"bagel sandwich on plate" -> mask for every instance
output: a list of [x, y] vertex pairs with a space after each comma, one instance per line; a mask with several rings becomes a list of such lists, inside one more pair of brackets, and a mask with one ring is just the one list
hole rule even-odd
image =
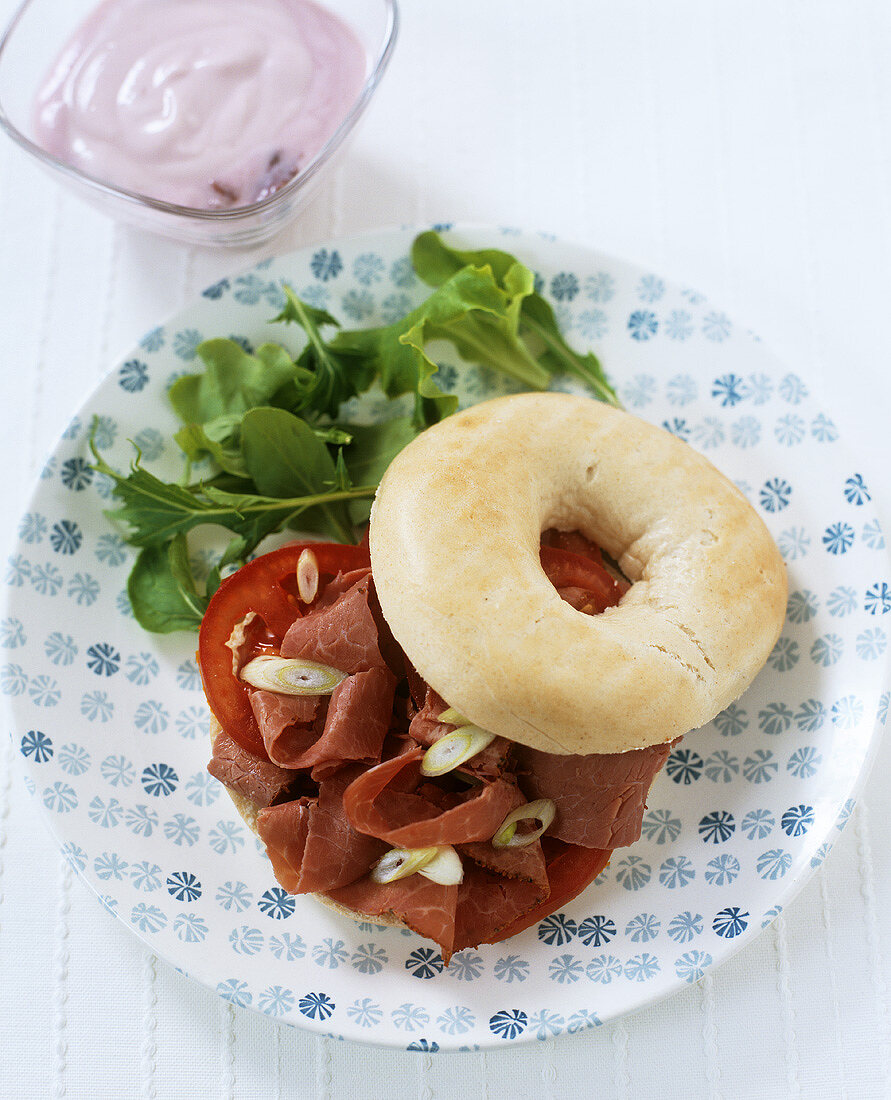
[[438, 942], [445, 960], [456, 950], [507, 938], [566, 904], [600, 874], [614, 849], [637, 841], [650, 785], [677, 739], [711, 719], [747, 689], [779, 636], [786, 604], [785, 566], [764, 524], [736, 487], [696, 451], [658, 427], [588, 398], [537, 392], [500, 398], [467, 409], [426, 430], [398, 454], [383, 477], [372, 508], [367, 545], [298, 543], [255, 559], [223, 583], [208, 607], [200, 632], [199, 661], [213, 719], [211, 773], [227, 785], [238, 809], [263, 841], [279, 883], [291, 893], [309, 893], [356, 918], [402, 924]]

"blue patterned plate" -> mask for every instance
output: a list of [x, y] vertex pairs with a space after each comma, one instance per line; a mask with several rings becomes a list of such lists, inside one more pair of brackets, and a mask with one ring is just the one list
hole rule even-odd
[[[640, 843], [618, 852], [609, 868], [580, 899], [509, 942], [460, 952], [446, 971], [437, 950], [410, 933], [346, 919], [278, 888], [261, 850], [206, 769], [206, 716], [191, 636], [148, 636], [131, 618], [124, 586], [132, 554], [103, 517], [110, 485], [90, 469], [85, 426], [98, 415], [100, 447], [123, 469], [136, 441], [149, 467], [172, 476], [179, 474], [165, 392], [173, 379], [195, 367], [195, 346], [205, 337], [234, 335], [250, 344], [298, 337], [266, 322], [281, 306], [283, 280], [309, 301], [359, 325], [396, 319], [424, 295], [407, 258], [413, 230], [385, 231], [290, 254], [209, 287], [195, 304], [147, 335], [78, 412], [43, 471], [6, 570], [9, 604], [0, 624], [0, 687], [11, 703], [13, 737], [25, 760], [28, 785], [42, 804], [69, 860], [115, 915], [167, 959], [232, 1002], [319, 1032], [424, 1050], [501, 1045], [591, 1028], [695, 981], [768, 925], [825, 857], [847, 817], [888, 708], [886, 666], [891, 607], [888, 558], [867, 475], [843, 445], [831, 417], [811, 396], [806, 381], [784, 369], [756, 339], [698, 294], [616, 260], [539, 235], [475, 230], [455, 235], [467, 248], [501, 242], [536, 269], [571, 341], [598, 352], [627, 406], [699, 448], [741, 486], [771, 529], [788, 564], [791, 591], [785, 628], [763, 672], [743, 698], [675, 749], [652, 791]], [[445, 353], [439, 382], [469, 404], [507, 388], [485, 370], [458, 367]], [[388, 403], [370, 394], [360, 404], [369, 417], [388, 415]], [[196, 568], [207, 562], [196, 545]]]

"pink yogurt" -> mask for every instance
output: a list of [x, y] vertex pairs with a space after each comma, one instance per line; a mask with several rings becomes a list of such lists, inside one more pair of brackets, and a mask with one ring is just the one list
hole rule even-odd
[[353, 32], [338, 18], [309, 0], [106, 0], [80, 26], [61, 53], [37, 95], [34, 119], [35, 141], [58, 158], [107, 183], [182, 206], [210, 209], [244, 206], [264, 198], [308, 165], [341, 123], [359, 94], [366, 72], [367, 55]]

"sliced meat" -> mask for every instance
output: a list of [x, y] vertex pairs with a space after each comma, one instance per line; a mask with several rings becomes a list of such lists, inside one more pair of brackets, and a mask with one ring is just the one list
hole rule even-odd
[[427, 685], [423, 706], [413, 717], [409, 729], [410, 734], [418, 744], [428, 747], [445, 734], [454, 730], [455, 726], [440, 722], [438, 716], [448, 708], [448, 704], [431, 688]]
[[541, 888], [546, 888], [548, 883], [546, 863], [540, 841], [536, 841], [523, 847], [515, 847], [495, 848], [488, 840], [459, 845], [458, 850], [461, 856], [466, 857], [482, 868], [507, 878], [532, 883]]
[[370, 568], [363, 567], [343, 573], [339, 573], [321, 589], [310, 610], [314, 612], [332, 605], [335, 601], [357, 583], [369, 577], [371, 573]]
[[[462, 857], [466, 857], [480, 867], [509, 879], [514, 879], [535, 884], [547, 892], [548, 880], [545, 857], [539, 839], [525, 846], [495, 848], [488, 839], [459, 845], [458, 850]], [[526, 799], [518, 787], [514, 787], [513, 803], [508, 808], [508, 813], [524, 803]], [[464, 866], [468, 865], [465, 859]]]
[[375, 589], [373, 577], [371, 577], [369, 591], [369, 607], [378, 630], [378, 648], [388, 668], [400, 679], [405, 675], [406, 657], [401, 647], [394, 637], [388, 623], [384, 617]]
[[328, 896], [336, 902], [364, 915], [373, 916], [394, 915], [415, 932], [438, 943], [446, 964], [452, 953], [456, 924], [456, 906], [460, 887], [436, 884], [418, 873], [388, 884], [376, 884], [366, 877], [344, 888], [329, 891]]
[[611, 849], [631, 844], [639, 838], [647, 794], [655, 776], [666, 761], [671, 745], [665, 744], [619, 754], [561, 755], [546, 753], [520, 745], [515, 746], [519, 786], [529, 800], [548, 798], [556, 802], [556, 816], [548, 834], [570, 843], [590, 848]]
[[276, 744], [277, 756], [267, 744], [270, 755], [279, 764], [295, 769], [314, 768], [313, 777], [318, 778], [348, 762], [376, 763], [380, 761], [382, 746], [389, 728], [396, 680], [388, 670], [376, 668], [347, 678], [333, 692], [325, 710], [313, 726], [294, 726]]
[[[448, 708], [448, 704], [428, 685], [424, 705], [412, 719], [409, 729], [410, 736], [419, 744], [429, 747], [442, 737], [455, 730], [456, 726], [446, 723], [440, 722], [438, 716]], [[496, 777], [501, 775], [507, 765], [511, 742], [502, 737], [496, 737], [487, 747], [460, 766], [459, 771], [481, 777]]]
[[258, 832], [266, 846], [277, 880], [288, 893], [327, 892], [345, 886], [364, 876], [387, 849], [386, 845], [351, 828], [343, 809], [343, 791], [361, 770], [360, 766], [345, 769], [320, 783], [318, 800], [303, 799], [262, 810], [258, 816]]
[[303, 861], [311, 817], [317, 809], [317, 799], [302, 798], [298, 800], [261, 810], [257, 818], [258, 832], [266, 848], [276, 879], [288, 893], [296, 894], [302, 892], [301, 881]]
[[343, 802], [344, 791], [364, 769], [362, 765], [353, 765], [342, 769], [319, 784], [317, 815], [320, 819], [308, 834], [304, 863], [304, 889], [311, 891], [323, 891], [347, 884], [368, 871], [387, 849], [386, 845], [353, 829], [347, 819]]
[[464, 861], [464, 879], [458, 888], [458, 899], [455, 922], [453, 949], [455, 951], [489, 942], [497, 941], [499, 932], [547, 899], [549, 892], [547, 881], [543, 884], [509, 880]]
[[233, 791], [259, 807], [268, 807], [283, 795], [294, 781], [294, 774], [279, 767], [269, 761], [256, 756], [241, 746], [222, 730], [214, 741], [212, 757], [208, 765], [208, 772]]
[[250, 694], [250, 703], [270, 759], [281, 767], [295, 768], [291, 760], [293, 756], [292, 742], [297, 731], [311, 730], [321, 703], [327, 703], [327, 699], [320, 696], [292, 696], [264, 690], [256, 690]]
[[322, 737], [296, 766], [303, 767], [324, 763], [331, 764], [347, 761], [360, 761], [368, 765], [380, 762], [383, 743], [389, 728], [393, 707], [396, 679], [387, 669], [374, 668], [350, 677], [336, 688], [331, 697]]
[[[566, 845], [565, 850], [549, 857], [548, 862], [548, 874], [550, 893], [546, 899], [517, 918], [499, 931], [499, 939], [506, 939], [517, 934], [565, 906], [582, 892], [608, 864], [612, 852]], [[549, 841], [549, 847], [553, 848], [558, 842]]]
[[280, 649], [282, 657], [306, 659], [334, 667], [350, 675], [373, 668], [387, 668], [378, 643], [378, 629], [370, 603], [372, 598], [370, 572], [362, 570], [360, 578], [333, 603], [313, 610], [293, 623], [283, 638]]
[[440, 722], [439, 717], [448, 706], [432, 688], [428, 687], [426, 697], [420, 710], [411, 720], [408, 730], [409, 735], [415, 739], [419, 744], [428, 748], [446, 734], [450, 734], [455, 727], [450, 725], [446, 722]]
[[[632, 843], [639, 835], [647, 792], [671, 745], [606, 756], [559, 756], [513, 745], [500, 737], [450, 775], [432, 781], [419, 771], [425, 750], [456, 727], [438, 720], [448, 704], [420, 678], [394, 640], [381, 614], [369, 568], [363, 567], [330, 579], [309, 609], [289, 627], [280, 647], [281, 656], [313, 660], [342, 670], [348, 676], [329, 697], [286, 696], [266, 691], [251, 692], [251, 707], [272, 762], [252, 755], [223, 733], [218, 737], [209, 771], [261, 808], [257, 824], [279, 883], [290, 893], [320, 893], [362, 915], [397, 918], [421, 935], [437, 941], [447, 964], [452, 952], [501, 939], [534, 923], [576, 895], [603, 867], [612, 848]], [[579, 535], [548, 532], [542, 539], [541, 563], [562, 597], [577, 610], [591, 613], [617, 602], [625, 587], [602, 569], [600, 551]], [[389, 847], [418, 847], [453, 844], [461, 856], [465, 877], [459, 886], [441, 886], [418, 874], [389, 884], [373, 884], [368, 872]], [[489, 842], [509, 811], [535, 798], [553, 798], [558, 810], [549, 835], [524, 847], [495, 849]], [[247, 651], [268, 640], [263, 623], [248, 616], [229, 641], [235, 674]]]
[[417, 747], [366, 771], [350, 784], [344, 795], [344, 808], [353, 827], [361, 832], [378, 837], [392, 845], [403, 847], [421, 847], [486, 840], [492, 836], [516, 801], [516, 785], [506, 779], [497, 779], [468, 790], [457, 805], [443, 809], [418, 789], [421, 779], [419, 765], [425, 749]]

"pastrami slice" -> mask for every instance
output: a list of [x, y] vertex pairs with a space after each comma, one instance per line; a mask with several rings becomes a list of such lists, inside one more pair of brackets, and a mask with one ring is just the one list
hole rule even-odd
[[386, 884], [376, 884], [366, 877], [343, 888], [329, 891], [328, 896], [334, 901], [364, 916], [394, 916], [418, 934], [433, 940], [440, 946], [444, 962], [448, 961], [454, 949], [454, 943], [459, 886], [437, 884], [418, 874]]
[[392, 674], [384, 668], [373, 668], [349, 677], [336, 687], [330, 697], [308, 696], [286, 696], [264, 691], [252, 692], [251, 703], [270, 758], [281, 767], [292, 769], [313, 769], [323, 765], [323, 772], [328, 773], [346, 763], [361, 762], [369, 765], [380, 761], [383, 743], [389, 728], [396, 682]]
[[352, 829], [343, 810], [343, 790], [355, 776], [357, 769], [349, 768], [320, 783], [318, 800], [305, 799], [262, 810], [258, 816], [258, 831], [265, 844], [278, 881], [290, 893], [329, 892], [363, 877], [386, 850], [386, 845], [374, 838], [359, 833]]
[[519, 745], [514, 747], [519, 763], [518, 784], [529, 800], [551, 798], [556, 804], [556, 816], [548, 834], [568, 843], [596, 849], [612, 849], [632, 844], [639, 838], [648, 792], [655, 777], [664, 764], [672, 746], [668, 743], [618, 754], [558, 755]]
[[327, 704], [327, 699], [320, 696], [308, 696], [288, 695], [266, 690], [255, 690], [250, 693], [250, 704], [270, 759], [281, 767], [294, 769], [292, 745], [296, 729], [302, 733], [311, 728], [321, 705]]
[[378, 629], [370, 603], [372, 598], [370, 573], [363, 570], [360, 578], [331, 604], [309, 612], [293, 623], [282, 640], [280, 651], [283, 657], [304, 659], [331, 666], [349, 675], [375, 668], [388, 668], [378, 642]]
[[516, 801], [516, 786], [503, 777], [469, 790], [461, 802], [444, 809], [413, 790], [420, 780], [420, 762], [425, 750], [419, 747], [364, 772], [345, 791], [344, 804], [348, 818], [356, 830], [381, 838], [393, 846], [411, 848], [458, 844], [490, 839]]
[[220, 731], [214, 740], [212, 757], [207, 768], [208, 772], [234, 792], [259, 807], [268, 807], [282, 796], [295, 779], [293, 772], [288, 771], [267, 760], [261, 759], [242, 747], [224, 731]]
[[[428, 748], [457, 727], [439, 720], [439, 715], [447, 710], [447, 703], [432, 689], [428, 687], [423, 707], [413, 717], [408, 731], [411, 737], [420, 744]], [[495, 737], [492, 742], [460, 766], [459, 770], [480, 777], [499, 777], [506, 767], [511, 745], [505, 738]]]
[[502, 876], [465, 862], [465, 877], [459, 887], [454, 930], [453, 950], [457, 951], [497, 940], [499, 932], [547, 899], [550, 889], [546, 880], [544, 884], [538, 882], [506, 881]]

